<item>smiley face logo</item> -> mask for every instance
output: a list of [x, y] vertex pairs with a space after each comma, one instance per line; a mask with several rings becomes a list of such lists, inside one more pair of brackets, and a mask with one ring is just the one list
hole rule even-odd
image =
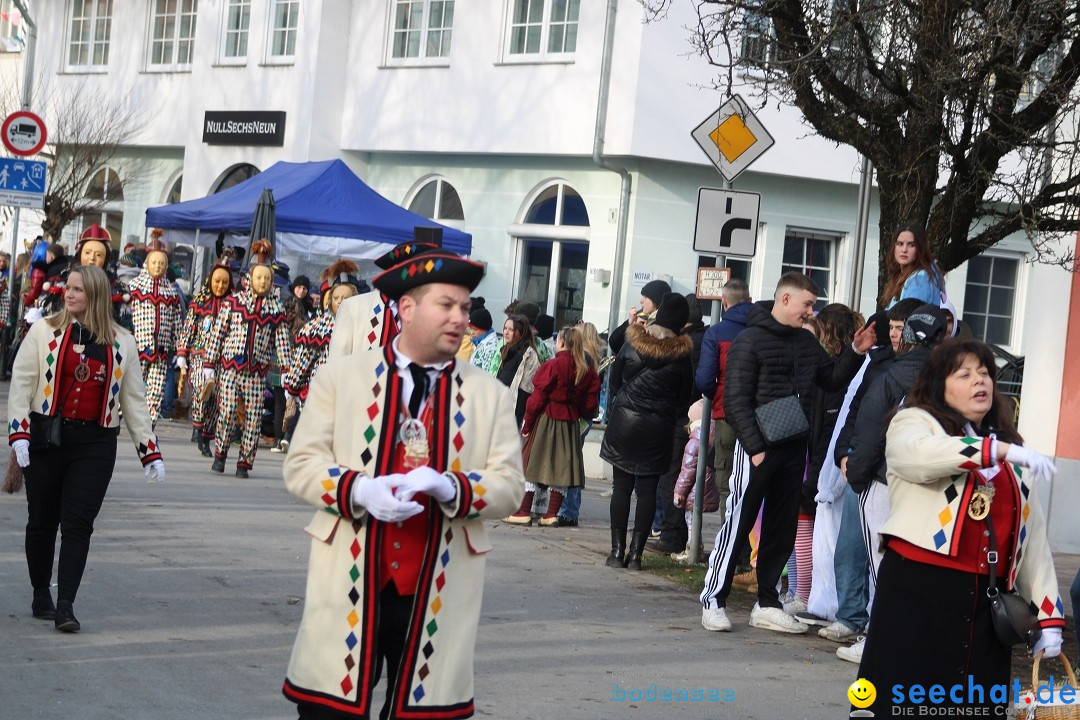
[[848, 698], [852, 705], [857, 708], [864, 709], [872, 705], [876, 697], [876, 688], [870, 681], [860, 678], [850, 685], [848, 692]]

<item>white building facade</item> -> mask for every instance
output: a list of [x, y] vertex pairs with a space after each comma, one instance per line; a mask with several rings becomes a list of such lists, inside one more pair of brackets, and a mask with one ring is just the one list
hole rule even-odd
[[[561, 325], [582, 318], [604, 329], [615, 312], [621, 319], [648, 277], [664, 277], [680, 292], [692, 292], [698, 266], [716, 261], [692, 250], [698, 188], [721, 186], [721, 178], [689, 134], [725, 100], [709, 87], [717, 72], [691, 53], [686, 26], [694, 24], [693, 2], [678, 0], [664, 22], [647, 24], [636, 0], [617, 1], [602, 156], [630, 173], [625, 261], [616, 268], [621, 177], [593, 162], [608, 4], [597, 0], [491, 0], [481, 3], [428, 0], [60, 0], [38, 4], [36, 66], [46, 92], [77, 84], [103, 103], [132, 102], [145, 122], [111, 168], [100, 168], [101, 184], [120, 171], [133, 176], [97, 220], [125, 239], [144, 239], [143, 213], [149, 206], [206, 196], [282, 160], [299, 162], [341, 158], [372, 187], [394, 202], [473, 234], [473, 256], [487, 263], [487, 276], [478, 291], [495, 311], [514, 297], [534, 300]], [[799, 268], [817, 279], [827, 300], [849, 302], [860, 161], [854, 151], [812, 136], [795, 109], [770, 107], [757, 113], [777, 143], [735, 182], [735, 188], [762, 194], [756, 256], [727, 262], [734, 275], [748, 280], [754, 298], [768, 297], [782, 271]], [[1072, 280], [1065, 271], [1027, 264], [1031, 246], [1016, 237], [948, 275], [949, 297], [980, 336], [1027, 360], [1020, 428], [1034, 448], [1061, 456], [1062, 478], [1055, 485], [1055, 506], [1073, 503], [1069, 480], [1080, 458], [1080, 444], [1058, 453], [1062, 407], [1068, 407], [1064, 365]], [[275, 123], [273, 138], [240, 133], [223, 145], [206, 142], [207, 120], [249, 120], [247, 113]], [[875, 307], [877, 227], [875, 195], [859, 307], [866, 314]], [[1055, 544], [1080, 549], [1080, 533], [1055, 522]]]

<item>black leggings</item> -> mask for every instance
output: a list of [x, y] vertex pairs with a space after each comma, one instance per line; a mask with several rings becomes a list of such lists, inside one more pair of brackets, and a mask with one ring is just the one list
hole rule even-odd
[[61, 529], [62, 539], [57, 573], [58, 587], [57, 600], [74, 601], [84, 572], [94, 523], [106, 494], [115, 463], [118, 429], [101, 428], [97, 424], [83, 427], [62, 427], [61, 450], [30, 451], [30, 464], [24, 471], [28, 508], [28, 518], [25, 537], [25, 549], [31, 584], [34, 589], [45, 589], [50, 586], [57, 530]]
[[628, 525], [631, 493], [636, 489], [637, 499], [634, 526], [634, 530], [647, 533], [651, 530], [656, 504], [656, 492], [660, 475], [634, 475], [613, 467], [613, 491], [610, 503], [610, 517], [611, 527], [617, 529], [626, 529]]

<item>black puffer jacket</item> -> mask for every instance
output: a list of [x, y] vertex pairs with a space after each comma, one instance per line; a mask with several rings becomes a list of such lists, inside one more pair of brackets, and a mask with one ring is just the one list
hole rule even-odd
[[693, 346], [691, 339], [684, 335], [662, 338], [656, 337], [638, 324], [627, 329], [626, 341], [612, 365], [608, 388], [611, 398], [608, 409], [608, 426], [603, 439], [600, 455], [605, 460], [625, 472], [640, 475], [660, 475], [668, 469], [671, 461], [676, 425], [686, 409], [693, 390], [693, 372], [690, 358]]
[[860, 406], [851, 445], [853, 449], [848, 457], [847, 470], [847, 480], [852, 489], [861, 494], [874, 480], [887, 485], [885, 460], [886, 430], [885, 418], [909, 392], [931, 352], [929, 348], [917, 348], [896, 359], [886, 373], [874, 380]]
[[[858, 371], [864, 358], [849, 346], [833, 361], [810, 332], [779, 323], [771, 314], [773, 301], [763, 301], [754, 304], [748, 315], [747, 329], [738, 335], [732, 344], [727, 356], [724, 402], [726, 416], [744, 450], [751, 456], [767, 450], [767, 444], [757, 425], [755, 408], [798, 392], [805, 413], [809, 417], [812, 411], [815, 385], [826, 390], [843, 390]], [[793, 387], [793, 360], [795, 378]]]
[[890, 344], [873, 348], [869, 352], [870, 362], [863, 374], [860, 385], [851, 401], [845, 423], [837, 436], [837, 440], [834, 447], [833, 461], [837, 467], [841, 466], [842, 460], [852, 452], [852, 444], [859, 408], [874, 380], [885, 373], [896, 359]]

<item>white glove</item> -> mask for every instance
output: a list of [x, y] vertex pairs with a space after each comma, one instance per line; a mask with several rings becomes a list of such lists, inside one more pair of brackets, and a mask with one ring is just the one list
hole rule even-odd
[[203, 377], [206, 382], [213, 380], [215, 376], [215, 370], [212, 368], [203, 368]]
[[24, 469], [29, 466], [30, 462], [29, 445], [29, 441], [24, 439], [14, 440], [11, 446], [19, 466]]
[[1032, 651], [1033, 656], [1038, 654], [1041, 650], [1044, 654], [1044, 658], [1052, 658], [1056, 657], [1061, 653], [1063, 640], [1061, 628], [1055, 627], [1042, 629], [1040, 638], [1036, 643]]
[[456, 497], [457, 491], [455, 483], [447, 476], [427, 466], [423, 466], [414, 469], [404, 475], [404, 481], [394, 489], [394, 496], [403, 501], [411, 500], [418, 493], [425, 493], [439, 502], [444, 503], [450, 502]]
[[176, 367], [179, 369], [188, 369], [188, 364], [185, 357], [178, 356], [176, 359]]
[[27, 308], [23, 317], [28, 324], [32, 324], [43, 318], [43, 314], [40, 308], [36, 307]]
[[1041, 480], [1049, 482], [1057, 471], [1053, 460], [1039, 453], [1016, 444], [1011, 444], [1006, 456], [1006, 460], [1011, 463], [1028, 468], [1032, 477], [1035, 481]]
[[416, 502], [400, 500], [394, 496], [393, 487], [402, 476], [397, 475], [374, 477], [363, 477], [354, 485], [352, 493], [352, 501], [354, 505], [364, 507], [370, 515], [383, 522], [401, 522], [423, 511], [423, 506]]
[[144, 474], [148, 481], [156, 479], [159, 483], [165, 481], [165, 467], [162, 460], [156, 460], [145, 466], [144, 470]]

